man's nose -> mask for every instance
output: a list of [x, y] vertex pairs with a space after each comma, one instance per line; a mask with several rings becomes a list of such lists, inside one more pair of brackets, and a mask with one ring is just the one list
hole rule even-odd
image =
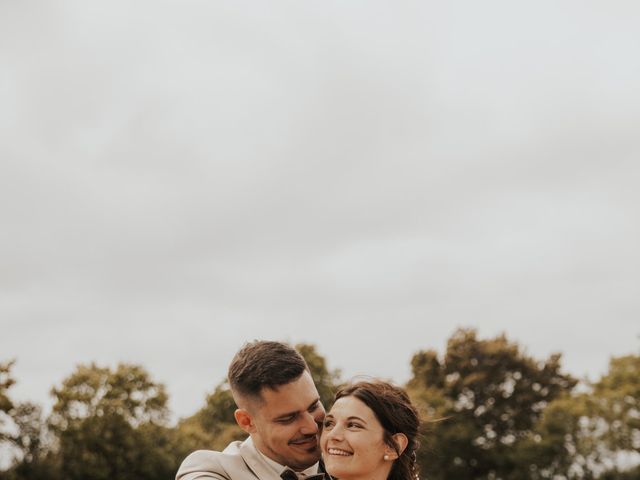
[[302, 433], [308, 435], [313, 434], [317, 434], [319, 430], [319, 426], [316, 420], [315, 416], [308, 412], [303, 415], [303, 424], [301, 430]]

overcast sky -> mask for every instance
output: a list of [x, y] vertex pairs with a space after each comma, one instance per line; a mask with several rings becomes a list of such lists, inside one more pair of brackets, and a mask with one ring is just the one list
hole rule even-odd
[[343, 375], [371, 374], [406, 382], [411, 355], [422, 348], [444, 351], [446, 340], [458, 326], [476, 327], [483, 339], [504, 332], [538, 358], [563, 351], [566, 372], [594, 378], [606, 370], [609, 356], [640, 352], [640, 126], [640, 3], [633, 1], [504, 2], [250, 1], [1, 1], [0, 10], [0, 361], [16, 357], [14, 398], [49, 404], [48, 391], [82, 363], [139, 362], [168, 387], [175, 415], [193, 414], [224, 376], [233, 353], [247, 340], [264, 338], [313, 343]]

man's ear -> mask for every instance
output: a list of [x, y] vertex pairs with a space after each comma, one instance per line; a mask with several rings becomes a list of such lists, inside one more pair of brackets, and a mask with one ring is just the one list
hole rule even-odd
[[246, 432], [250, 434], [255, 432], [256, 430], [251, 414], [245, 409], [240, 408], [235, 410], [234, 415], [236, 421], [240, 428]]
[[408, 444], [408, 440], [406, 436], [402, 433], [397, 433], [392, 436], [392, 441], [397, 445], [397, 450], [387, 445], [385, 451], [385, 458], [389, 460], [394, 460], [398, 458], [402, 454], [406, 448]]

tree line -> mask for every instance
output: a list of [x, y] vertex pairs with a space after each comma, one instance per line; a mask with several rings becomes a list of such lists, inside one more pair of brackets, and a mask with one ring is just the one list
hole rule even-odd
[[[411, 361], [412, 377], [405, 386], [424, 419], [418, 458], [423, 480], [514, 480], [563, 479], [640, 480], [640, 354], [611, 358], [608, 372], [595, 382], [579, 381], [561, 370], [561, 355], [557, 354], [543, 360], [530, 357], [522, 347], [503, 336], [481, 340], [474, 329], [459, 329], [449, 338], [444, 354], [429, 349], [415, 353]], [[247, 436], [235, 424], [233, 413], [235, 406], [227, 384], [223, 381], [207, 395], [199, 411], [173, 425], [169, 423], [168, 397], [163, 384], [154, 381], [142, 366], [123, 364], [111, 369], [93, 364], [81, 365], [50, 392], [54, 401], [51, 413], [44, 419], [41, 407], [33, 403], [12, 401], [9, 390], [16, 381], [11, 372], [13, 361], [0, 362], [0, 448], [4, 456], [10, 455], [10, 463], [0, 474], [0, 480], [160, 480], [173, 478], [181, 460], [196, 449], [222, 449], [231, 441]], [[340, 371], [328, 369], [325, 358], [310, 344], [295, 345], [307, 361], [323, 402], [328, 410], [337, 389], [343, 382]]]

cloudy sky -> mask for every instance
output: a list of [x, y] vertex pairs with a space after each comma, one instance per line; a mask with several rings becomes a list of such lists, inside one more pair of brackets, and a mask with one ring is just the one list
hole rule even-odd
[[139, 362], [168, 387], [175, 415], [192, 414], [223, 376], [233, 354], [247, 339], [264, 338], [313, 343], [343, 375], [367, 374], [407, 381], [411, 354], [421, 349], [444, 350], [446, 339], [460, 326], [476, 327], [483, 338], [504, 332], [539, 359], [560, 350], [568, 373], [594, 378], [606, 370], [609, 356], [640, 352], [640, 191], [640, 56], [639, 3], [632, 1], [505, 2], [251, 1], [3, 1], [0, 7], [0, 361], [16, 357], [14, 397], [48, 404], [48, 391], [81, 363]]

